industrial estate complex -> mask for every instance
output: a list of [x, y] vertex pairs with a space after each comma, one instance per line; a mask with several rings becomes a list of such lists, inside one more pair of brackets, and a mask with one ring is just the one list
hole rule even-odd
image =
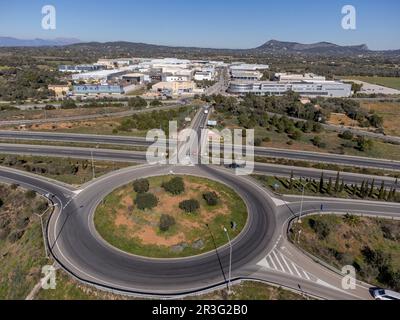
[[[277, 73], [272, 80], [262, 81], [264, 71], [269, 69], [269, 65], [234, 63], [229, 65], [223, 62], [215, 61], [185, 60], [173, 58], [151, 59], [131, 58], [133, 59], [101, 59], [93, 65], [60, 65], [59, 70], [63, 72], [67, 72], [72, 75], [65, 77], [71, 84], [71, 89], [62, 91], [67, 95], [122, 95], [149, 86], [148, 96], [159, 97], [191, 96], [206, 93], [207, 88], [202, 85], [205, 81], [210, 85], [216, 82], [219, 75], [226, 67], [229, 71], [229, 85], [228, 92], [235, 95], [253, 94], [258, 95], [282, 95], [289, 91], [296, 92], [303, 96], [312, 97], [351, 97], [351, 85], [338, 81], [328, 81], [324, 77], [311, 74], [291, 74]], [[59, 92], [55, 87], [49, 85], [49, 89]]]

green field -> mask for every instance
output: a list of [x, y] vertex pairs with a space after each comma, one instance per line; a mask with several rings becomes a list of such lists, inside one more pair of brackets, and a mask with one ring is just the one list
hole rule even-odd
[[[171, 180], [170, 176], [148, 178], [150, 186], [149, 192], [155, 195], [158, 200], [158, 205], [152, 209], [140, 210], [135, 202], [136, 196], [132, 183], [117, 189], [107, 196], [102, 204], [97, 208], [94, 220], [98, 232], [107, 242], [124, 251], [143, 256], [162, 258], [182, 257], [196, 255], [215, 249], [213, 238], [217, 247], [227, 243], [227, 237], [223, 230], [224, 226], [228, 228], [231, 238], [236, 237], [247, 223], [247, 209], [245, 204], [236, 192], [221, 183], [202, 178], [187, 176], [182, 176], [186, 188], [180, 195], [171, 195], [162, 188], [162, 183]], [[201, 206], [194, 213], [186, 213], [179, 206], [180, 202], [189, 199], [196, 199]], [[167, 214], [173, 217], [177, 223], [167, 231], [161, 231], [159, 227], [160, 218], [162, 214]], [[203, 197], [205, 192], [216, 192], [218, 196], [218, 203], [213, 206], [207, 204]], [[231, 221], [236, 223], [236, 229], [230, 229]]]
[[400, 77], [385, 77], [365, 76], [349, 76], [351, 77], [346, 77], [346, 79], [353, 80], [357, 80], [369, 83], [383, 86], [391, 88], [400, 90]]

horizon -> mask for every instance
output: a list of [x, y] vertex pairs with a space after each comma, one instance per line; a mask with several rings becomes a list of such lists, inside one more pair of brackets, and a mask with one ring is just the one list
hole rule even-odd
[[171, 0], [167, 4], [160, 0], [153, 0], [145, 3], [122, 0], [115, 0], [111, 6], [94, 0], [86, 2], [55, 0], [51, 3], [56, 7], [57, 26], [56, 30], [42, 30], [41, 25], [42, 16], [41, 9], [47, 2], [40, 0], [19, 0], [13, 1], [7, 0], [0, 3], [0, 28], [5, 37], [30, 40], [35, 39], [75, 38], [83, 42], [131, 42], [180, 47], [191, 47], [221, 49], [246, 49], [258, 47], [270, 39], [281, 41], [308, 44], [320, 42], [328, 42], [343, 46], [349, 46], [366, 44], [370, 50], [400, 50], [400, 19], [396, 16], [400, 9], [400, 4], [397, 0], [371, 1], [353, 0], [351, 4], [356, 8], [356, 30], [344, 30], [341, 25], [342, 7], [348, 3], [342, 0], [333, 0], [328, 3], [310, 0], [306, 3], [293, 0], [285, 0], [278, 3], [255, 0], [243, 4], [238, 1], [218, 1], [204, 0], [200, 3], [188, 4], [182, 0]]
[[344, 47], [359, 46], [366, 45], [370, 51], [395, 51], [400, 50], [400, 48], [388, 49], [371, 49], [366, 43], [350, 44], [339, 44], [323, 40], [311, 43], [305, 43], [298, 41], [293, 41], [274, 39], [267, 40], [255, 47], [249, 48], [236, 48], [214, 47], [205, 47], [182, 45], [170, 45], [154, 43], [144, 42], [140, 42], [125, 40], [99, 41], [83, 41], [80, 39], [72, 37], [65, 37], [61, 36], [53, 38], [24, 38], [17, 38], [9, 36], [0, 35], [0, 38], [9, 38], [17, 40], [26, 41], [42, 40], [45, 41], [70, 40], [76, 40], [76, 42], [66, 45], [80, 44], [91, 43], [97, 43], [101, 44], [108, 43], [116, 43], [120, 42], [131, 43], [139, 43], [147, 45], [162, 46], [170, 47], [193, 48], [217, 50], [243, 50], [254, 49], [272, 41], [304, 44], [305, 45], [309, 45], [321, 43], [329, 43], [334, 45], [338, 45]]

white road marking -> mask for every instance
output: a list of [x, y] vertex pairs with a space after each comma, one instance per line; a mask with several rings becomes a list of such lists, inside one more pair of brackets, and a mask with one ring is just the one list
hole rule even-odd
[[283, 272], [285, 272], [285, 270], [278, 257], [275, 252], [275, 249], [272, 253], [274, 256], [280, 267]]
[[279, 252], [279, 254], [281, 258], [285, 264], [289, 272], [293, 275], [293, 273], [290, 268], [288, 263], [282, 254]]

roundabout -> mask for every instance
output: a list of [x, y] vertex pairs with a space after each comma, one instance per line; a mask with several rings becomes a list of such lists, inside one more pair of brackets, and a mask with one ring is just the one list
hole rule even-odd
[[111, 245], [100, 236], [94, 225], [94, 217], [96, 209], [105, 197], [113, 191], [139, 178], [169, 175], [189, 175], [216, 181], [232, 189], [243, 199], [248, 211], [247, 222], [242, 230], [232, 242], [233, 253], [232, 260], [232, 278], [248, 276], [251, 272], [246, 270], [246, 265], [251, 262], [258, 261], [271, 249], [276, 233], [275, 208], [273, 202], [269, 200], [265, 191], [249, 179], [237, 176], [227, 170], [201, 166], [192, 167], [178, 166], [151, 166], [147, 165], [120, 170], [100, 178], [85, 186], [71, 198], [69, 202], [59, 204], [60, 210], [56, 211], [50, 218], [48, 226], [48, 240], [52, 255], [66, 271], [81, 281], [115, 291], [147, 295], [174, 296], [198, 291], [226, 283], [228, 275], [230, 251], [229, 245], [224, 245], [215, 250], [189, 257], [165, 259], [149, 258], [128, 253]]
[[[229, 233], [229, 237], [233, 239], [240, 234], [247, 222], [247, 209], [245, 204], [238, 194], [224, 184], [208, 179], [187, 175], [169, 175], [138, 179], [117, 189], [107, 195], [96, 209], [94, 220], [96, 230], [103, 239], [115, 247], [132, 254], [142, 256], [156, 258], [174, 258], [194, 256], [208, 252], [226, 244], [228, 240], [224, 230]], [[174, 186], [174, 181], [180, 189], [173, 193], [165, 190]], [[196, 206], [192, 211], [190, 205]], [[148, 208], [140, 207], [147, 204]]]

